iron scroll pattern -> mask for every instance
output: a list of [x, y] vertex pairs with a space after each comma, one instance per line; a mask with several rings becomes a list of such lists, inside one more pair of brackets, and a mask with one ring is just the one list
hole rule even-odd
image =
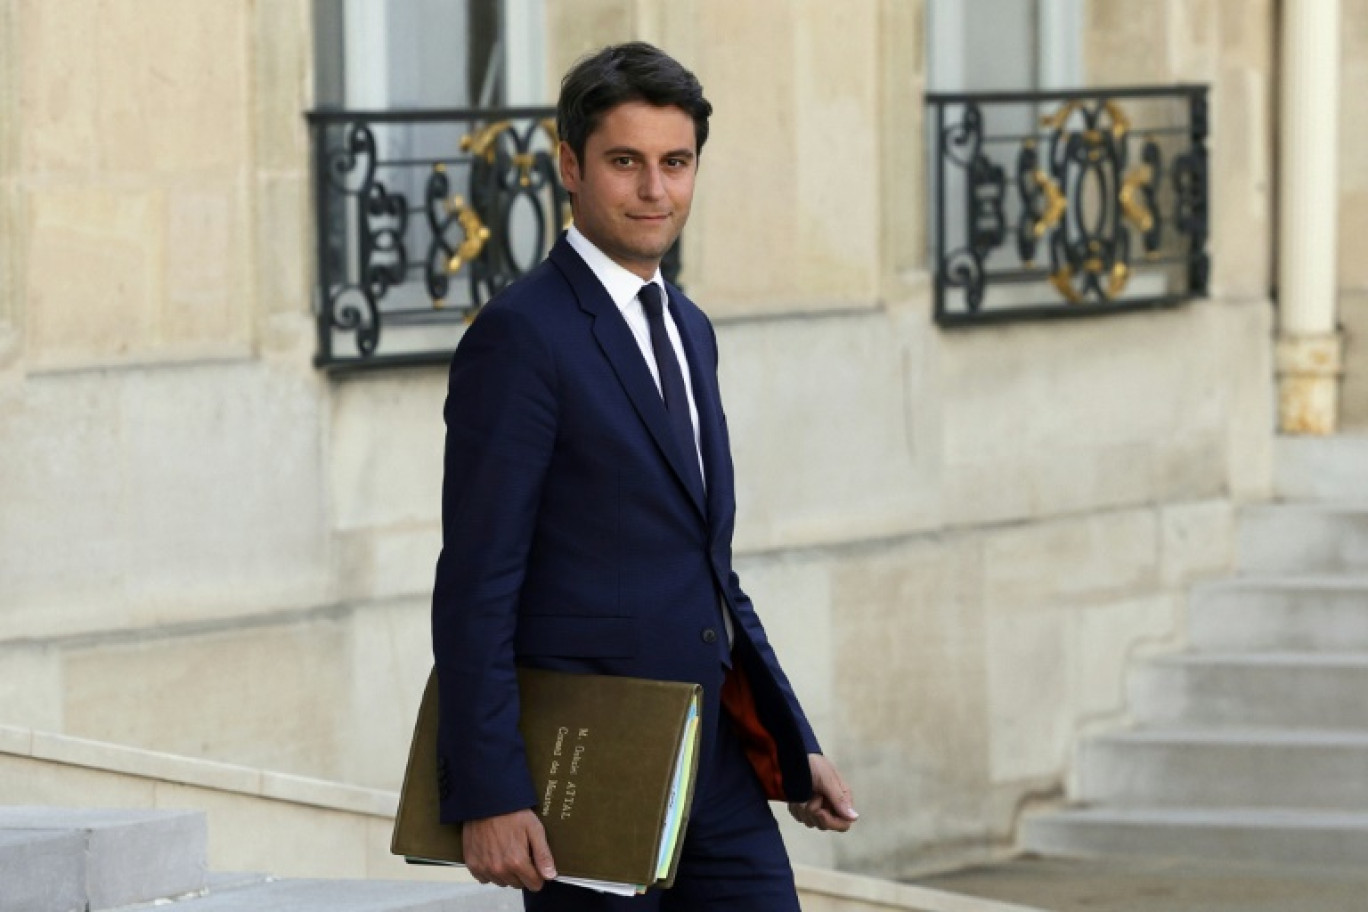
[[[448, 362], [463, 327], [499, 290], [540, 263], [569, 219], [569, 198], [559, 181], [554, 110], [549, 108], [360, 111], [318, 110], [307, 113], [313, 147], [318, 280], [316, 293], [317, 367], [334, 372], [374, 367]], [[680, 271], [677, 246], [661, 266], [672, 282]]]
[[971, 325], [1012, 320], [1092, 315], [1175, 305], [1206, 293], [1209, 271], [1208, 236], [1207, 91], [1204, 85], [1032, 93], [929, 94], [927, 99], [933, 158], [935, 317], [941, 325]]

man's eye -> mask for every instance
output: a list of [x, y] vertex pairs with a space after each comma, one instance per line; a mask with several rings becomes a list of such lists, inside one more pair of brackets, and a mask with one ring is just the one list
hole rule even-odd
[[633, 163], [633, 159], [628, 156], [618, 156], [613, 159], [613, 164], [617, 167], [630, 167]]

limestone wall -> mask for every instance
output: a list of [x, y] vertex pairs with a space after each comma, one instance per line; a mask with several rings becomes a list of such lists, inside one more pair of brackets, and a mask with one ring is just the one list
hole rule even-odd
[[1368, 3], [1363, 0], [1341, 0], [1342, 38], [1341, 113], [1339, 147], [1340, 211], [1339, 233], [1340, 318], [1345, 337], [1345, 376], [1342, 391], [1342, 419], [1346, 429], [1368, 429], [1368, 258], [1365, 254], [1365, 240], [1368, 236], [1368, 122], [1368, 94], [1361, 89], [1368, 84]]
[[[922, 4], [911, 1], [580, 0], [547, 4], [550, 74], [599, 44], [639, 35], [669, 47], [698, 72], [718, 110], [686, 243], [686, 284], [717, 321], [738, 476], [740, 570], [828, 747], [855, 784], [865, 819], [843, 840], [790, 831], [798, 860], [893, 872], [1005, 845], [1021, 803], [1060, 786], [1071, 742], [1088, 724], [1117, 717], [1127, 656], [1180, 640], [1183, 587], [1227, 568], [1237, 505], [1268, 492], [1270, 428], [1270, 2], [1169, 2], [1154, 21], [1125, 15], [1109, 0], [1088, 4], [1088, 65], [1094, 81], [1212, 81], [1214, 299], [1164, 313], [953, 332], [934, 328], [925, 253]], [[0, 0], [0, 614], [0, 721], [386, 789], [397, 785], [414, 708], [429, 664], [426, 599], [439, 538], [441, 368], [325, 378], [310, 366], [312, 251], [305, 127], [311, 51], [308, 1]]]

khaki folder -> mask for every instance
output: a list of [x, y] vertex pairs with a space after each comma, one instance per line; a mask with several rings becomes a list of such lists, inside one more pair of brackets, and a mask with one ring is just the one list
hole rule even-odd
[[[702, 703], [700, 685], [600, 675], [583, 675], [519, 668], [522, 733], [528, 764], [540, 803], [535, 809], [542, 821], [560, 876], [665, 888], [672, 884], [684, 835], [681, 823], [665, 877], [657, 877], [657, 862], [665, 832], [675, 768], [681, 756], [691, 758], [677, 800], [685, 823], [691, 803], [698, 756], [698, 724], [688, 725], [691, 707], [696, 715]], [[414, 863], [458, 863], [462, 861], [461, 826], [440, 823], [437, 760], [438, 695], [435, 670], [428, 679], [417, 718], [390, 849]], [[692, 750], [685, 751], [684, 738], [692, 735]]]

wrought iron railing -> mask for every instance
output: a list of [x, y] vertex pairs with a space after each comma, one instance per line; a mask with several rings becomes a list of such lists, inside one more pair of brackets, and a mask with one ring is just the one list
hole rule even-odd
[[[569, 200], [558, 179], [555, 110], [548, 108], [361, 111], [317, 110], [307, 113], [313, 145], [318, 277], [315, 306], [318, 336], [316, 365], [331, 371], [392, 365], [442, 363], [448, 361], [466, 322], [502, 287], [540, 263], [569, 217]], [[678, 277], [678, 249], [662, 265], [668, 278]]]
[[1091, 315], [1176, 305], [1206, 292], [1209, 269], [1208, 218], [1207, 89], [1201, 85], [1023, 93], [927, 94], [928, 126], [931, 134], [934, 213], [935, 317], [941, 325], [968, 325], [1009, 320]]

